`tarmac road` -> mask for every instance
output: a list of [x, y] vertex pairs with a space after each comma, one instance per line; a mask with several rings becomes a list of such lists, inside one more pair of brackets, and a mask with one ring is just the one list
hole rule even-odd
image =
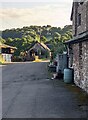
[[47, 66], [47, 62], [42, 62], [38, 63], [34, 62], [27, 62], [29, 63], [23, 62], [25, 63], [16, 63], [7, 65], [2, 67], [2, 110], [3, 118], [79, 118], [83, 117], [82, 112], [79, 108], [77, 104], [78, 104], [75, 98], [75, 95], [71, 93], [68, 89], [65, 88], [63, 83], [60, 81], [59, 85], [57, 86], [55, 81], [48, 78]]

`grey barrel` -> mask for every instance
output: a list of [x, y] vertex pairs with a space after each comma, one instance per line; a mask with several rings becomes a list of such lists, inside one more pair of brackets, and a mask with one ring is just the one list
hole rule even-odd
[[67, 83], [72, 83], [73, 81], [73, 69], [67, 68], [65, 69], [64, 70], [64, 82]]

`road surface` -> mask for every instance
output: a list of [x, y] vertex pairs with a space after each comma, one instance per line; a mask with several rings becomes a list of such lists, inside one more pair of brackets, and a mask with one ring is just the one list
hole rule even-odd
[[82, 116], [82, 112], [79, 108], [75, 99], [75, 95], [71, 93], [68, 89], [65, 88], [63, 83], [61, 82], [57, 87], [56, 82], [53, 81], [55, 80], [50, 80], [48, 76], [47, 67], [47, 62], [42, 62], [38, 63], [34, 62], [33, 63], [29, 63], [23, 62], [25, 63], [16, 63], [7, 65], [2, 67], [2, 110], [3, 118], [81, 118]]

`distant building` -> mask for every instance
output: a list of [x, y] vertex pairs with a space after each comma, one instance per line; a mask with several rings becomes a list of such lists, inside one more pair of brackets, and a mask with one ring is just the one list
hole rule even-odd
[[38, 42], [34, 42], [31, 46], [29, 50], [28, 51], [27, 56], [28, 54], [28, 59], [31, 60], [36, 56], [38, 56], [40, 58], [45, 58], [43, 57], [48, 58], [50, 55], [50, 50], [45, 44], [41, 42], [42, 43]]
[[88, 0], [84, 0], [84, 2], [73, 2], [71, 17], [72, 22], [73, 26], [73, 39], [66, 42], [66, 43], [68, 47], [69, 64], [69, 68], [70, 67], [74, 68], [74, 80], [75, 84], [84, 90], [88, 92]]
[[5, 44], [0, 43], [0, 59], [1, 57], [3, 61], [7, 62], [11, 62], [11, 59], [12, 55], [17, 48], [15, 47], [10, 46]]

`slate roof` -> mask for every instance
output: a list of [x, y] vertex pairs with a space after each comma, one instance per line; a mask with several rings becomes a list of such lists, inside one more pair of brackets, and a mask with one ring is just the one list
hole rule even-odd
[[35, 43], [34, 41], [33, 45], [32, 43], [30, 49], [27, 51], [31, 51], [29, 50], [33, 49], [34, 45], [38, 43], [39, 45], [40, 43], [40, 47], [41, 46], [45, 49], [49, 51], [50, 51], [49, 47], [43, 43], [41, 42], [36, 41]]

